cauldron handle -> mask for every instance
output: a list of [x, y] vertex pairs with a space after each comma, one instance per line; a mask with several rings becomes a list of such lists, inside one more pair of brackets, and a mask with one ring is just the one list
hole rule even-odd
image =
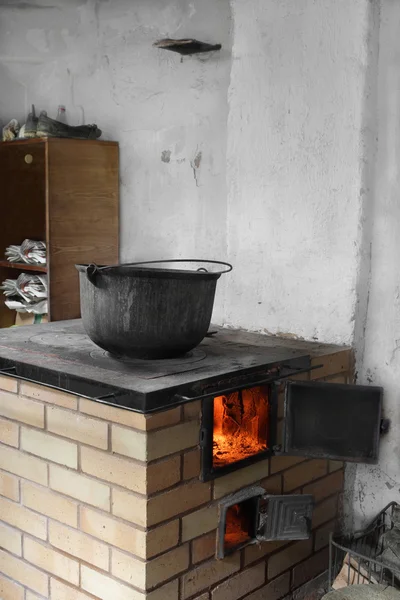
[[86, 268], [86, 275], [88, 280], [94, 285], [96, 285], [97, 277], [99, 270], [98, 266], [96, 264], [92, 263]]

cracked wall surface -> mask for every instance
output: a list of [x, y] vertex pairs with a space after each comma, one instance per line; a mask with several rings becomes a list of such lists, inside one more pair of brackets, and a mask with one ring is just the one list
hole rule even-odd
[[229, 94], [230, 108], [228, 132], [228, 174], [229, 196], [228, 209], [229, 255], [235, 265], [225, 311], [227, 322], [274, 333], [289, 332], [306, 338], [351, 344], [353, 337], [361, 237], [360, 222], [363, 200], [364, 126], [364, 104], [369, 65], [368, 42], [371, 6], [369, 0], [340, 1], [326, 0], [270, 0], [233, 0], [233, 59]]

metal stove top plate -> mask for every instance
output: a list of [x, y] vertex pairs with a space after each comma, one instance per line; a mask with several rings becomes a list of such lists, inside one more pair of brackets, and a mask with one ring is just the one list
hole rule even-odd
[[0, 369], [19, 365], [19, 369], [30, 373], [31, 380], [44, 383], [56, 380], [55, 385], [68, 391], [71, 380], [77, 380], [122, 390], [139, 398], [150, 398], [153, 406], [164, 403], [166, 395], [174, 395], [178, 389], [185, 390], [196, 384], [239, 375], [263, 371], [273, 365], [296, 359], [308, 359], [308, 353], [278, 345], [266, 336], [250, 336], [252, 340], [241, 340], [236, 331], [218, 329], [218, 335], [207, 339], [186, 358], [169, 361], [121, 361], [102, 352], [85, 334], [81, 320], [71, 320], [39, 325], [0, 330]]
[[86, 347], [91, 348], [97, 347], [95, 345], [85, 333], [79, 334], [59, 332], [60, 333], [47, 333], [39, 335], [34, 335], [29, 338], [29, 342], [33, 344], [42, 345], [48, 347], [66, 349], [71, 348], [73, 349]]
[[193, 370], [198, 362], [203, 361], [207, 356], [204, 350], [196, 349], [181, 357], [173, 359], [155, 360], [145, 360], [116, 357], [106, 351], [98, 349], [90, 352], [90, 358], [94, 359], [96, 366], [117, 372], [132, 373], [137, 377], [148, 379], [152, 379], [185, 372]]
[[33, 348], [37, 345], [46, 347], [47, 351], [61, 353], [63, 360], [69, 360], [79, 358], [84, 364], [123, 374], [128, 374], [141, 379], [153, 379], [190, 371], [197, 368], [193, 365], [206, 358], [206, 353], [198, 348], [179, 358], [160, 360], [141, 360], [115, 356], [95, 345], [85, 333], [52, 332], [29, 337], [29, 343]]

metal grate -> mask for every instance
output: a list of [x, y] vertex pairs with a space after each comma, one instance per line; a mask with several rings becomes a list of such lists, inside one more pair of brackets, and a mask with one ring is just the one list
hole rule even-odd
[[392, 515], [394, 507], [399, 506], [396, 502], [392, 502], [383, 509], [364, 532], [356, 532], [352, 537], [336, 537], [332, 533], [330, 537], [329, 560], [329, 586], [331, 590], [337, 576], [342, 570], [342, 582], [346, 585], [351, 585], [367, 583], [372, 584], [388, 584], [400, 590], [400, 571], [380, 558], [380, 554], [385, 549], [381, 535], [393, 528]]

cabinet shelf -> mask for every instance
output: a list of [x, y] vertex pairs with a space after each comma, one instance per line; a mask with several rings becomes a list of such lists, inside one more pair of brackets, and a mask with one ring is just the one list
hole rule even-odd
[[[48, 320], [53, 321], [80, 318], [79, 277], [74, 265], [81, 263], [114, 264], [118, 262], [119, 250], [119, 148], [116, 142], [93, 140], [59, 139], [55, 138], [39, 139], [19, 140], [9, 143], [0, 143], [0, 179], [2, 183], [0, 198], [0, 210], [2, 217], [0, 232], [0, 283], [9, 278], [17, 278], [18, 272], [47, 273], [49, 294], [48, 299]], [[47, 244], [47, 266], [8, 262], [5, 258], [5, 251], [9, 245], [22, 243], [25, 239], [42, 240]], [[15, 313], [6, 307], [3, 294], [0, 293], [0, 328], [15, 324]]]
[[39, 265], [35, 265], [24, 263], [12, 263], [6, 260], [0, 260], [0, 267], [8, 268], [16, 270], [25, 271], [30, 271], [42, 273], [47, 273], [47, 266]]

